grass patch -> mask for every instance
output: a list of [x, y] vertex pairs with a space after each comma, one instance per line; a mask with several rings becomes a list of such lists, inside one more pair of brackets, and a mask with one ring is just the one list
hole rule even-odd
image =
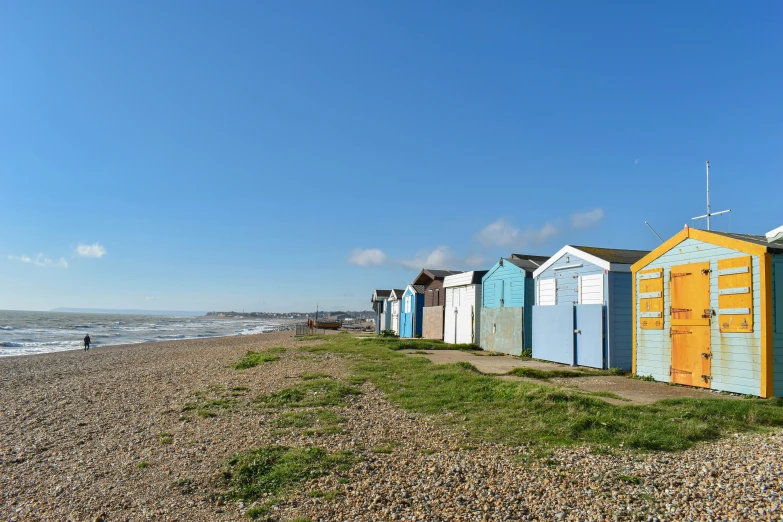
[[508, 375], [531, 378], [542, 380], [547, 380], [551, 378], [569, 378], [597, 376], [623, 375], [622, 370], [615, 369], [605, 370], [586, 369], [564, 370], [542, 370], [534, 368], [524, 367], [514, 368]]
[[340, 425], [346, 419], [332, 410], [324, 409], [317, 409], [315, 410], [306, 410], [287, 412], [283, 413], [276, 419], [271, 424], [278, 429], [294, 429], [309, 428], [302, 431], [303, 435], [317, 435], [342, 433]]
[[[577, 390], [563, 390], [536, 383], [505, 380], [479, 373], [469, 364], [434, 365], [428, 358], [406, 356], [396, 351], [411, 344], [414, 349], [429, 349], [438, 342], [372, 338], [358, 339], [347, 336], [330, 336], [329, 342], [305, 350], [349, 356], [356, 380], [366, 380], [385, 393], [389, 401], [405, 409], [432, 415], [446, 425], [453, 425], [470, 432], [470, 439], [516, 445], [566, 446], [585, 443], [598, 446], [633, 448], [643, 450], [682, 450], [700, 441], [713, 440], [730, 433], [766, 430], [783, 426], [783, 400], [668, 399], [649, 405], [614, 405]], [[282, 391], [262, 400], [269, 405], [306, 405], [310, 401], [320, 401], [327, 397], [345, 397], [327, 390], [319, 396], [299, 388]], [[330, 382], [329, 386], [341, 389], [349, 386], [338, 382], [314, 380], [301, 385]], [[589, 370], [604, 375], [618, 373]]]
[[263, 352], [248, 351], [239, 361], [232, 366], [233, 369], [240, 370], [248, 369], [259, 365], [265, 363], [277, 361], [281, 358], [274, 353], [271, 353], [271, 349]]
[[267, 446], [235, 455], [227, 463], [223, 475], [227, 488], [223, 494], [224, 498], [249, 502], [266, 499], [264, 504], [252, 508], [245, 514], [251, 518], [257, 518], [268, 514], [271, 507], [295, 486], [304, 481], [327, 475], [337, 470], [348, 470], [358, 460], [351, 452], [342, 452], [330, 453], [319, 447], [293, 448], [282, 446]]
[[638, 485], [642, 483], [642, 479], [638, 477], [633, 475], [621, 475], [617, 477], [619, 481], [631, 484]]
[[357, 388], [338, 380], [328, 379], [317, 379], [306, 381], [255, 400], [265, 407], [313, 407], [336, 406], [344, 405], [347, 397], [362, 394]]
[[191, 494], [195, 491], [194, 480], [191, 478], [182, 478], [174, 481], [174, 486], [179, 490], [180, 494], [184, 495]]
[[630, 374], [629, 373], [628, 378], [638, 380], [650, 382], [657, 382], [655, 378], [651, 375], [647, 376], [645, 376], [634, 374]]
[[310, 380], [323, 379], [327, 379], [331, 378], [331, 375], [324, 373], [307, 373], [302, 375], [302, 380]]
[[164, 445], [172, 444], [173, 440], [173, 436], [170, 434], [164, 431], [159, 433], [159, 442]]
[[313, 491], [309, 492], [309, 496], [313, 498], [321, 498], [325, 500], [333, 500], [340, 496], [344, 495], [344, 492], [337, 490], [326, 491], [318, 490]]
[[141, 469], [146, 469], [148, 466], [149, 468], [149, 463], [145, 461], [140, 461], [142, 462], [137, 463], [136, 468]]

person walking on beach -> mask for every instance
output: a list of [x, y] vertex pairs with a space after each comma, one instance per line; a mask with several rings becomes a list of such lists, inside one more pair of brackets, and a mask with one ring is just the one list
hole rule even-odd
[[89, 334], [87, 334], [84, 339], [84, 351], [90, 350], [89, 349], [91, 341]]

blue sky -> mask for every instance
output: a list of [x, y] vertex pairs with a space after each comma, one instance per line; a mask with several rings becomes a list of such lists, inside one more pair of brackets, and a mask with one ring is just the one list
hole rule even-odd
[[732, 208], [731, 218], [715, 218], [714, 228], [761, 234], [783, 223], [774, 189], [780, 190], [783, 140], [783, 38], [779, 28], [783, 7], [780, 2], [491, 2], [17, 2], [4, 4], [0, 31], [0, 309], [49, 309], [57, 306], [194, 310], [222, 309], [276, 311], [333, 308], [368, 309], [372, 288], [403, 287], [423, 268], [486, 268], [511, 251], [551, 255], [566, 243], [649, 250], [659, 242], [643, 224], [646, 219], [666, 238], [704, 211], [704, 160], [711, 160], [713, 210]]

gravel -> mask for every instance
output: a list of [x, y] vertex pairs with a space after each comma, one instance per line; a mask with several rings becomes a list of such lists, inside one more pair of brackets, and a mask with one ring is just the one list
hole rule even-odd
[[[214, 493], [222, 488], [222, 468], [231, 454], [263, 445], [320, 446], [332, 451], [351, 450], [361, 458], [342, 481], [337, 473], [302, 484], [271, 512], [274, 519], [284, 521], [305, 516], [317, 521], [657, 520], [781, 520], [783, 432], [733, 436], [679, 453], [641, 454], [621, 449], [562, 448], [545, 455], [533, 448], [473, 443], [469, 433], [442, 428], [432, 419], [397, 409], [369, 384], [362, 385], [363, 394], [334, 409], [344, 417], [341, 434], [305, 435], [298, 429], [275, 429], [274, 421], [282, 411], [258, 408], [251, 399], [298, 383], [302, 374], [316, 372], [346, 378], [348, 361], [325, 353], [301, 353], [292, 348], [309, 344], [295, 341], [290, 331], [253, 336], [182, 341], [0, 359], [0, 520], [240, 520], [251, 504], [223, 502]], [[239, 372], [229, 367], [246, 352], [275, 346], [289, 347], [280, 360]], [[182, 409], [188, 403], [204, 404], [221, 399], [227, 406], [210, 409], [207, 418]], [[312, 496], [318, 492], [333, 492], [324, 498]]]

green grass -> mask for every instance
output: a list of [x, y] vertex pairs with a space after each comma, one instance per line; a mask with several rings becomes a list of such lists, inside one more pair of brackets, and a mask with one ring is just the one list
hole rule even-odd
[[588, 392], [588, 394], [591, 396], [610, 398], [613, 399], [626, 402], [631, 402], [631, 400], [620, 396], [611, 392], [604, 391]]
[[149, 463], [145, 461], [140, 461], [136, 466], [136, 468], [140, 469], [144, 469], [148, 467], [149, 467]]
[[342, 432], [340, 424], [344, 422], [345, 418], [333, 411], [328, 409], [309, 409], [297, 411], [285, 412], [271, 423], [275, 428], [282, 429], [296, 429], [309, 428], [301, 432], [305, 435], [312, 435], [333, 434]]
[[331, 375], [324, 373], [319, 373], [315, 372], [317, 373], [307, 373], [302, 375], [302, 380], [310, 380], [323, 379], [327, 379], [331, 378]]
[[638, 485], [642, 483], [642, 481], [639, 477], [632, 475], [621, 475], [617, 478], [622, 482]]
[[305, 381], [292, 387], [281, 390], [272, 394], [261, 397], [255, 400], [265, 407], [319, 407], [344, 405], [347, 397], [358, 395], [362, 393], [355, 387], [338, 380], [328, 379], [317, 379], [309, 381]]
[[647, 376], [643, 376], [635, 374], [629, 374], [628, 377], [632, 379], [650, 382], [656, 382], [656, 379], [651, 375]]
[[266, 515], [274, 504], [294, 487], [302, 482], [330, 474], [334, 471], [347, 470], [358, 460], [351, 452], [341, 452], [331, 453], [319, 447], [295, 448], [280, 446], [267, 446], [234, 455], [227, 463], [223, 475], [227, 489], [223, 494], [225, 498], [250, 502], [263, 498], [266, 502], [247, 511], [246, 515], [251, 518], [257, 518]]
[[271, 349], [263, 352], [248, 351], [239, 361], [231, 367], [237, 370], [242, 370], [252, 368], [264, 363], [273, 362], [278, 360], [281, 358], [276, 354], [281, 352], [276, 352]]
[[512, 370], [507, 374], [520, 377], [524, 377], [545, 380], [552, 378], [570, 378], [596, 376], [624, 375], [622, 371], [617, 369], [603, 370], [584, 369], [572, 370], [543, 370], [526, 367], [520, 367]]
[[[377, 338], [357, 339], [347, 336], [330, 336], [330, 342], [303, 348], [313, 353], [328, 352], [350, 356], [355, 381], [368, 380], [387, 395], [388, 400], [405, 409], [433, 415], [443, 423], [467, 430], [473, 439], [515, 445], [537, 444], [546, 446], [584, 444], [652, 450], [682, 450], [700, 441], [713, 440], [730, 433], [762, 430], [783, 426], [783, 400], [672, 399], [659, 401], [651, 405], [613, 405], [585, 393], [524, 381], [509, 381], [481, 374], [468, 364], [435, 365], [423, 357], [410, 357], [396, 352], [404, 345], [415, 344], [414, 349], [429, 348], [433, 341], [403, 341]], [[304, 403], [319, 398], [309, 396], [306, 391], [289, 389], [265, 399], [270, 405]]]
[[342, 491], [336, 490], [327, 491], [317, 490], [309, 492], [309, 496], [313, 498], [321, 498], [325, 500], [333, 500], [340, 496], [344, 494]]
[[159, 433], [159, 442], [164, 445], [172, 444], [173, 440], [173, 436], [170, 434], [164, 431]]

